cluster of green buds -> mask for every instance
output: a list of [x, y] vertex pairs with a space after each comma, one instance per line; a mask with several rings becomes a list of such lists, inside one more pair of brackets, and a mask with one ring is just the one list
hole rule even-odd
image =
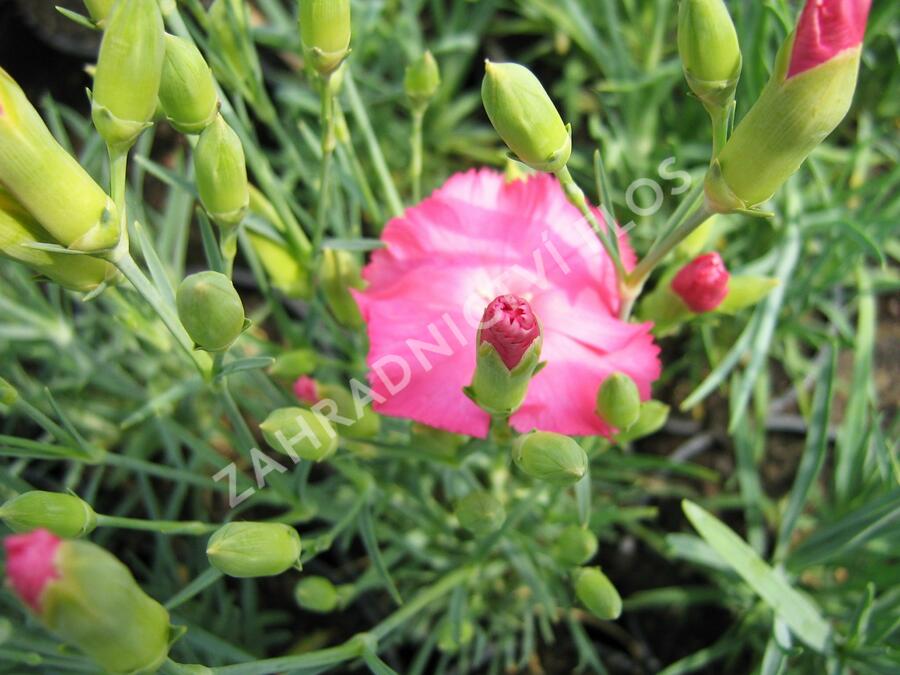
[[197, 348], [212, 352], [226, 351], [246, 328], [248, 324], [241, 299], [230, 279], [223, 274], [211, 271], [205, 271], [188, 276], [181, 282], [176, 295], [176, 303], [179, 319]]
[[228, 576], [243, 578], [274, 576], [282, 573], [291, 568], [299, 568], [299, 561], [302, 548], [300, 536], [294, 528], [282, 523], [262, 522], [231, 522], [219, 528], [209, 539], [206, 552], [211, 565]]
[[331, 75], [341, 64], [350, 52], [351, 24], [351, 0], [299, 0], [299, 27], [301, 40], [305, 55], [315, 70], [324, 77]]
[[75, 495], [71, 494], [42, 491], [30, 491], [21, 494], [5, 503], [0, 509], [0, 518], [13, 532], [28, 532], [40, 529], [45, 529], [60, 537], [69, 538], [83, 537], [93, 531], [97, 525], [97, 516], [90, 505]]
[[144, 592], [125, 565], [105, 550], [90, 542], [61, 540], [46, 530], [38, 530], [31, 533], [10, 536], [5, 539], [7, 576], [13, 590], [49, 630], [93, 659], [104, 672], [119, 674], [153, 673], [159, 669], [167, 658], [173, 636], [168, 613], [163, 606]]
[[[4, 70], [0, 69], [0, 174], [7, 197], [1, 210], [13, 214], [5, 219], [10, 223], [14, 221], [19, 225], [3, 225], [4, 239], [10, 236], [20, 242], [54, 243], [75, 251], [94, 252], [110, 249], [118, 243], [121, 230], [116, 208], [111, 199], [79, 164], [55, 139], [20, 87]], [[33, 235], [22, 235], [21, 230], [29, 230], [29, 221], [39, 224], [42, 231], [30, 228]], [[54, 269], [63, 269], [59, 259], [47, 258], [54, 261]], [[17, 235], [5, 235], [15, 229], [21, 232]], [[26, 212], [30, 217], [23, 217], [21, 211]]]

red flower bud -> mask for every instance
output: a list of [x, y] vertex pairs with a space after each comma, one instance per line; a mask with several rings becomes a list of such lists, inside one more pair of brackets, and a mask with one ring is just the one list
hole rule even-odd
[[293, 389], [295, 395], [301, 403], [314, 404], [320, 400], [317, 383], [313, 378], [304, 375], [300, 377], [294, 382]]
[[4, 540], [7, 559], [6, 572], [10, 585], [21, 600], [37, 613], [41, 613], [41, 597], [47, 583], [59, 577], [55, 564], [55, 556], [61, 540], [47, 530], [40, 529], [30, 533], [10, 536]]
[[727, 295], [730, 276], [719, 254], [715, 252], [711, 252], [699, 256], [682, 268], [673, 279], [671, 286], [673, 290], [684, 302], [690, 310], [696, 313], [708, 312], [717, 308]]
[[488, 305], [484, 313], [478, 335], [478, 345], [487, 342], [494, 347], [504, 364], [511, 370], [517, 366], [527, 350], [540, 335], [541, 331], [538, 321], [529, 303], [522, 298], [514, 295], [504, 295], [496, 298]]
[[871, 0], [807, 0], [798, 23], [792, 49], [791, 58], [787, 77], [790, 78], [830, 60], [840, 52], [858, 46], [863, 40]]

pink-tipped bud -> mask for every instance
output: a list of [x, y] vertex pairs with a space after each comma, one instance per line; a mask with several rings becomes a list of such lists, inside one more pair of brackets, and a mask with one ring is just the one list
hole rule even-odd
[[298, 378], [293, 385], [293, 390], [296, 397], [303, 403], [311, 405], [319, 401], [320, 399], [317, 382], [313, 378], [304, 375]]
[[511, 370], [517, 366], [528, 349], [541, 333], [538, 321], [529, 303], [523, 298], [513, 295], [503, 295], [494, 299], [486, 308], [478, 335], [478, 345], [487, 342], [493, 346], [507, 368]]
[[684, 302], [690, 310], [696, 313], [708, 312], [717, 308], [727, 296], [730, 275], [718, 253], [712, 252], [699, 256], [682, 268], [673, 279], [671, 286], [674, 291]]
[[41, 599], [45, 588], [49, 582], [59, 577], [55, 562], [55, 556], [61, 540], [47, 530], [40, 529], [30, 533], [9, 536], [4, 541], [7, 559], [6, 572], [10, 585], [23, 602], [37, 613], [41, 613], [42, 606]]
[[844, 50], [854, 48], [861, 44], [865, 31], [867, 18], [872, 0], [808, 0], [803, 10], [797, 26], [787, 77], [792, 77], [828, 61]]

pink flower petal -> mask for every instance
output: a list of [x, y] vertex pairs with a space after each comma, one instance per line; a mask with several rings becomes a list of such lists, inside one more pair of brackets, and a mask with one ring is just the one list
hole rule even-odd
[[807, 0], [798, 22], [787, 78], [792, 77], [828, 61], [844, 50], [856, 47], [862, 43], [865, 31], [871, 0]]
[[[610, 372], [624, 371], [634, 378], [645, 398], [659, 373], [658, 351], [646, 325], [629, 324], [616, 318], [620, 302], [614, 267], [585, 219], [567, 200], [555, 177], [544, 174], [509, 183], [496, 171], [474, 170], [453, 176], [429, 198], [389, 222], [382, 237], [388, 247], [375, 252], [362, 274], [369, 284], [365, 291], [354, 293], [366, 322], [370, 341], [370, 384], [380, 398], [373, 407], [384, 414], [408, 418], [453, 432], [484, 437], [490, 418], [462, 393], [474, 373], [476, 331], [486, 305], [500, 294], [517, 295], [531, 304], [542, 326], [544, 341], [542, 357], [549, 365], [532, 381], [524, 407], [512, 419], [518, 429], [535, 428], [574, 434], [611, 433], [593, 411], [598, 386]], [[632, 268], [635, 258], [623, 233], [618, 234], [625, 268]]]
[[4, 541], [6, 556], [6, 572], [10, 585], [21, 600], [37, 613], [41, 612], [41, 597], [47, 584], [59, 576], [55, 566], [55, 556], [58, 548], [62, 541], [47, 530], [41, 529], [30, 533], [8, 536]]

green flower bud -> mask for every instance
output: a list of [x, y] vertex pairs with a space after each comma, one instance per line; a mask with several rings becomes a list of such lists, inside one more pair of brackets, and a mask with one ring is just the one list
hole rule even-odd
[[310, 461], [319, 462], [331, 456], [337, 449], [337, 435], [328, 418], [318, 412], [298, 407], [287, 407], [274, 410], [259, 426], [266, 441], [274, 450]]
[[0, 517], [10, 529], [16, 532], [27, 532], [41, 528], [46, 529], [61, 537], [68, 538], [75, 538], [87, 535], [96, 528], [97, 518], [91, 506], [76, 496], [70, 494], [41, 491], [31, 491], [23, 493], [7, 502], [0, 509]]
[[[273, 285], [287, 297], [299, 299], [311, 299], [312, 289], [308, 270], [304, 268], [299, 259], [289, 249], [284, 239], [275, 239], [248, 229], [246, 235]], [[283, 233], [287, 229], [278, 213], [262, 192], [251, 184], [249, 188], [249, 212], [270, 223], [278, 232]]]
[[405, 71], [404, 82], [404, 90], [414, 107], [425, 107], [433, 97], [440, 85], [440, 74], [438, 65], [430, 51], [425, 51], [423, 55], [408, 65]]
[[618, 442], [628, 442], [653, 434], [664, 426], [670, 410], [669, 406], [659, 401], [653, 400], [649, 400], [641, 403], [639, 416], [637, 420], [627, 431], [618, 433], [615, 437]]
[[524, 163], [539, 171], [553, 172], [565, 167], [571, 153], [571, 140], [570, 135], [557, 110], [539, 81], [526, 67], [513, 63], [494, 63], [486, 61], [484, 79], [482, 85], [482, 99], [487, 114], [496, 131], [514, 154]]
[[244, 152], [240, 139], [219, 114], [213, 122], [202, 132], [194, 152], [194, 163], [196, 184], [201, 202], [212, 219], [222, 228], [236, 227], [242, 220], [249, 205], [249, 191]]
[[598, 540], [594, 534], [581, 526], [572, 525], [565, 528], [561, 533], [555, 544], [555, 556], [561, 564], [574, 567], [582, 565], [592, 558], [596, 554], [598, 547]]
[[92, 117], [95, 127], [109, 146], [127, 150], [145, 128], [151, 126], [156, 112], [165, 52], [164, 27], [156, 0], [118, 0], [111, 11], [101, 44], [94, 79], [92, 98]]
[[617, 590], [603, 572], [597, 566], [579, 569], [575, 574], [575, 591], [580, 602], [595, 616], [603, 620], [615, 620], [621, 615], [622, 607], [622, 600]]
[[182, 38], [166, 34], [165, 39], [165, 55], [159, 92], [159, 100], [165, 115], [172, 126], [182, 133], [199, 134], [216, 118], [219, 104], [212, 73], [201, 53], [193, 43]]
[[327, 75], [335, 71], [348, 54], [351, 34], [351, 0], [299, 0], [299, 25], [302, 44], [315, 69], [322, 75]]
[[353, 329], [359, 328], [364, 324], [357, 304], [349, 289], [362, 289], [364, 285], [360, 272], [360, 265], [350, 252], [344, 250], [324, 249], [320, 270], [320, 277], [322, 290], [329, 308], [335, 319], [344, 327]]
[[597, 415], [610, 425], [621, 430], [626, 430], [638, 420], [641, 401], [636, 383], [627, 374], [616, 372], [606, 378], [600, 386], [597, 397], [596, 410]]
[[455, 513], [462, 527], [478, 536], [482, 536], [492, 533], [502, 526], [506, 517], [505, 510], [498, 500], [484, 490], [474, 490], [466, 495], [456, 503]]
[[755, 305], [769, 294], [780, 283], [778, 279], [763, 276], [747, 275], [732, 275], [729, 281], [728, 292], [724, 300], [715, 311], [726, 314], [734, 314], [745, 308]]
[[176, 295], [176, 303], [179, 317], [188, 334], [198, 347], [211, 352], [224, 351], [237, 339], [244, 329], [245, 315], [241, 299], [229, 278], [218, 272], [206, 271], [190, 275], [181, 282]]
[[24, 264], [40, 274], [71, 290], [88, 293], [94, 290], [105, 281], [109, 282], [117, 278], [117, 271], [111, 264], [89, 256], [54, 253], [33, 248], [29, 245], [36, 243], [57, 243], [17, 201], [0, 186], [0, 255]]
[[350, 424], [340, 424], [337, 428], [340, 435], [350, 438], [359, 439], [365, 439], [377, 436], [380, 430], [381, 418], [368, 405], [358, 406], [352, 393], [347, 389], [339, 385], [327, 383], [318, 383], [317, 387], [318, 401], [329, 400], [333, 401], [337, 410], [337, 415], [345, 419], [352, 420]]
[[248, 5], [242, 0], [215, 0], [210, 6], [207, 14], [211, 56], [213, 69], [219, 79], [231, 88], [239, 90], [244, 97], [253, 102], [261, 79], [261, 71], [257, 53], [250, 34]]
[[7, 190], [40, 224], [59, 244], [76, 250], [95, 251], [111, 248], [119, 241], [120, 225], [113, 202], [75, 159], [60, 146], [16, 82], [0, 67], [0, 175]]
[[0, 404], [7, 406], [12, 406], [18, 401], [19, 395], [17, 389], [4, 378], [0, 377]]
[[226, 575], [239, 578], [273, 576], [280, 574], [298, 564], [301, 551], [301, 538], [294, 528], [282, 523], [256, 522], [231, 522], [218, 529], [209, 539], [206, 552], [211, 565]]
[[438, 649], [447, 654], [453, 654], [458, 652], [460, 648], [466, 646], [472, 641], [475, 631], [474, 624], [468, 619], [463, 618], [456, 630], [453, 622], [449, 620], [442, 621], [438, 629]]
[[735, 28], [727, 8], [722, 0], [681, 0], [678, 13], [678, 48], [687, 82], [694, 94], [707, 106], [723, 108], [729, 106], [733, 99], [742, 66], [742, 58]]
[[513, 445], [512, 456], [517, 466], [526, 474], [536, 479], [560, 486], [572, 485], [580, 480], [587, 470], [588, 458], [581, 446], [568, 436], [550, 432], [535, 431], [517, 438]]
[[844, 118], [850, 107], [856, 86], [860, 57], [860, 47], [848, 48], [824, 63], [791, 77], [787, 77], [793, 42], [792, 34], [780, 49], [772, 76], [753, 106], [740, 122], [707, 174], [705, 188], [707, 204], [712, 210], [723, 213], [752, 209], [767, 201], [790, 176], [795, 173], [813, 149], [821, 143]]
[[94, 23], [99, 24], [107, 19], [116, 0], [84, 0], [84, 4], [90, 17]]
[[268, 372], [275, 376], [293, 380], [303, 375], [309, 375], [314, 371], [318, 362], [318, 357], [315, 351], [311, 349], [301, 348], [285, 352], [277, 356], [275, 361]]
[[161, 604], [143, 592], [126, 566], [104, 549], [85, 541], [65, 541], [59, 545], [55, 558], [58, 577], [48, 583], [41, 597], [43, 623], [65, 641], [75, 645], [98, 663], [107, 673], [154, 673], [167, 658], [171, 634], [168, 614]]
[[297, 584], [294, 592], [295, 600], [300, 607], [308, 611], [326, 614], [332, 612], [338, 605], [338, 593], [336, 588], [327, 578], [320, 576], [304, 576]]

